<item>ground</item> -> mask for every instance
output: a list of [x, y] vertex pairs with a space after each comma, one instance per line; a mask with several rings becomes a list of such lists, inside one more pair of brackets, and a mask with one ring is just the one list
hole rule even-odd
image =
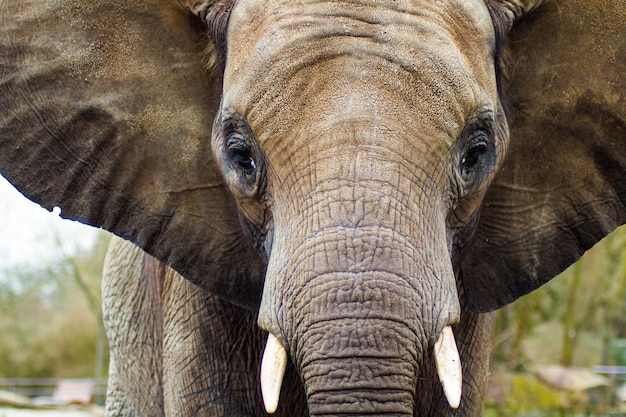
[[4, 408], [0, 407], [0, 417], [99, 417], [103, 416], [103, 412], [100, 410], [82, 410], [61, 409], [49, 410], [32, 409], [12, 408]]

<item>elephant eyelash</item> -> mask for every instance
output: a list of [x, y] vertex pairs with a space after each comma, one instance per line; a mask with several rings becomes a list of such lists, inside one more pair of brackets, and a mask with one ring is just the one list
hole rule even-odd
[[221, 137], [223, 141], [223, 153], [225, 161], [233, 170], [237, 172], [237, 177], [249, 186], [253, 185], [257, 179], [257, 173], [259, 166], [260, 153], [256, 144], [253, 134], [244, 117], [235, 112], [225, 111], [221, 120]]
[[257, 166], [255, 161], [251, 154], [248, 150], [238, 150], [238, 149], [230, 152], [229, 158], [236, 167], [240, 170], [242, 174], [248, 177], [252, 176], [256, 170]]
[[247, 177], [251, 177], [256, 172], [257, 166], [252, 149], [246, 143], [245, 139], [239, 135], [234, 135], [227, 141], [227, 156], [230, 161], [241, 173]]
[[453, 187], [455, 197], [454, 200], [462, 199], [472, 194], [489, 175], [494, 168], [496, 159], [495, 154], [495, 142], [492, 135], [489, 123], [479, 121], [469, 125], [461, 136], [458, 142], [454, 166]]
[[264, 170], [264, 156], [257, 143], [252, 131], [244, 117], [234, 112], [224, 112], [220, 121], [220, 128], [217, 141], [221, 156], [224, 173], [234, 190], [238, 190], [242, 197], [249, 198], [255, 198], [263, 194], [265, 181]]
[[460, 161], [461, 167], [461, 173], [466, 176], [471, 174], [471, 171], [476, 168], [490, 151], [491, 144], [488, 133], [479, 129], [473, 133], [469, 144]]

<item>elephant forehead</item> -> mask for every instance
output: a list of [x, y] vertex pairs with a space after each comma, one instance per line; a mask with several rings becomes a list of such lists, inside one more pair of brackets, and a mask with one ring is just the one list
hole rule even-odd
[[[492, 20], [483, 0], [452, 0], [435, 2], [423, 0], [388, 1], [372, 0], [321, 1], [301, 0], [238, 0], [231, 15], [228, 34], [228, 39], [235, 45], [229, 49], [229, 59], [243, 59], [254, 54], [254, 58], [268, 58], [271, 64], [275, 62], [277, 52], [282, 53], [294, 46], [301, 47], [320, 38], [351, 37], [368, 41], [359, 45], [364, 49], [376, 50], [376, 44], [381, 45], [382, 53], [393, 51], [395, 56], [402, 52], [407, 52], [411, 55], [418, 51], [417, 46], [425, 41], [437, 48], [445, 47], [438, 52], [444, 55], [454, 41], [469, 57], [479, 52], [473, 45], [480, 47], [488, 46], [493, 35]], [[396, 60], [407, 59], [406, 66], [412, 66], [412, 60], [402, 56]]]
[[[242, 112], [252, 121], [286, 113], [299, 113], [313, 101], [321, 102], [320, 106], [327, 107], [344, 99], [340, 105], [368, 102], [379, 110], [390, 102], [400, 103], [389, 111], [401, 113], [402, 108], [416, 109], [428, 101], [431, 111], [439, 117], [450, 108], [465, 113], [477, 105], [476, 101], [496, 97], [492, 58], [493, 30], [489, 14], [483, 2], [378, 2], [369, 0], [344, 2], [316, 2], [298, 1], [247, 2], [237, 1], [229, 26], [227, 66], [224, 80], [225, 104]], [[323, 90], [334, 92], [328, 98], [319, 97]], [[330, 108], [327, 113], [337, 110]]]

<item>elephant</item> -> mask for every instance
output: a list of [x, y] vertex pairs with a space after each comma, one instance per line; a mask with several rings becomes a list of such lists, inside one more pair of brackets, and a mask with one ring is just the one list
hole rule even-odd
[[112, 347], [107, 415], [136, 416], [307, 416], [479, 416], [483, 410], [493, 311], [542, 286], [626, 220], [626, 5], [620, 0], [337, 0], [319, 1], [297, 0], [0, 0], [0, 172], [27, 197], [50, 210], [59, 206], [62, 216], [111, 231], [121, 239], [111, 243], [103, 282], [105, 323]]

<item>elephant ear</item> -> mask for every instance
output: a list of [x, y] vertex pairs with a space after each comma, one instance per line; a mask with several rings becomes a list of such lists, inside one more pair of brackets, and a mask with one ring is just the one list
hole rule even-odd
[[488, 311], [498, 308], [539, 287], [573, 263], [580, 255], [626, 220], [626, 4], [621, 0], [593, 1], [585, 0], [547, 1], [530, 16], [514, 26], [511, 33], [508, 94], [511, 141], [504, 165], [487, 193], [476, 233], [462, 256], [460, 270], [468, 301], [477, 311]]
[[214, 161], [210, 148], [211, 126], [220, 101], [221, 76], [212, 76], [202, 64], [203, 50], [209, 44], [201, 21], [172, 0], [57, 0], [53, 1], [5, 0], [0, 2], [0, 172], [23, 193], [49, 210], [58, 205], [63, 217], [106, 229], [133, 242], [195, 283], [239, 305], [254, 308], [259, 304], [265, 265], [243, 235], [234, 204]]

